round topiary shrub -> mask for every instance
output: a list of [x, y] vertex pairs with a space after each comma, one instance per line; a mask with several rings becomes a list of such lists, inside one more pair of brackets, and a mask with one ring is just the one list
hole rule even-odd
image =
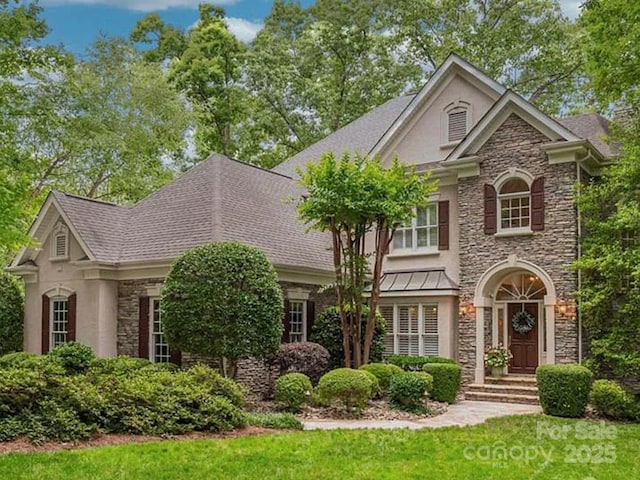
[[65, 370], [69, 374], [77, 374], [86, 373], [92, 362], [96, 359], [91, 347], [75, 342], [70, 342], [56, 347], [46, 355], [50, 360], [58, 362]]
[[361, 411], [365, 406], [367, 401], [374, 396], [376, 387], [371, 380], [372, 375], [365, 371], [345, 368], [340, 368], [331, 371], [321, 377], [316, 390], [320, 401], [330, 404], [332, 401], [339, 400], [349, 410]]
[[397, 408], [409, 411], [420, 411], [424, 410], [424, 402], [425, 398], [433, 384], [433, 378], [429, 374], [422, 372], [405, 372], [392, 376], [389, 389], [389, 398], [392, 405]]
[[[344, 352], [343, 335], [338, 307], [327, 307], [323, 312], [318, 315], [313, 325], [310, 337], [310, 340], [319, 344], [326, 348], [330, 355], [330, 359], [329, 368], [336, 369], [344, 366]], [[369, 362], [373, 363], [381, 361], [385, 348], [384, 340], [386, 335], [386, 321], [379, 312], [376, 316], [376, 322], [373, 340], [371, 346]], [[361, 330], [361, 338], [364, 338], [368, 313], [368, 309], [365, 307], [362, 314]], [[354, 352], [353, 344], [350, 351]]]
[[394, 365], [382, 363], [372, 363], [370, 364], [361, 366], [360, 369], [368, 372], [372, 374], [377, 378], [381, 392], [387, 392], [389, 388], [392, 377], [398, 373], [402, 373], [402, 369]]
[[23, 344], [24, 299], [20, 285], [17, 279], [11, 275], [0, 271], [0, 355], [22, 350]]
[[458, 364], [442, 363], [435, 363], [433, 364], [423, 364], [423, 371], [429, 374], [433, 377], [433, 389], [430, 396], [437, 401], [450, 403], [454, 403], [461, 384], [461, 368]]
[[633, 394], [617, 382], [612, 380], [596, 380], [592, 386], [589, 398], [589, 402], [598, 413], [612, 418], [621, 420], [630, 419], [640, 419], [640, 405], [638, 405]]
[[575, 364], [565, 364], [563, 365], [542, 365], [537, 368], [536, 375], [540, 402], [545, 413], [549, 415], [564, 417], [575, 418], [583, 416], [588, 400], [593, 378], [592, 372], [585, 367]]
[[199, 246], [189, 250], [180, 256], [173, 265], [164, 285], [161, 304], [164, 329], [169, 345], [182, 351], [212, 357], [218, 360], [223, 375], [234, 378], [237, 371], [238, 359], [253, 357], [263, 358], [275, 353], [280, 345], [283, 327], [283, 298], [275, 269], [262, 251], [254, 247], [236, 242], [220, 242]]
[[270, 361], [270, 363], [275, 364], [279, 369], [281, 374], [289, 373], [293, 372], [302, 373], [309, 377], [313, 384], [317, 384], [319, 379], [328, 369], [330, 358], [329, 352], [322, 345], [311, 342], [283, 343]]
[[283, 403], [289, 411], [297, 412], [311, 394], [313, 387], [308, 376], [301, 373], [289, 373], [278, 378], [275, 384], [275, 399], [279, 402]]

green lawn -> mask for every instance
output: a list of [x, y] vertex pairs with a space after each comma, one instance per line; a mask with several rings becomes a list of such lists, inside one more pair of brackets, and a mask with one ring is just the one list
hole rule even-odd
[[[13, 454], [0, 457], [0, 479], [88, 479], [103, 480], [128, 479], [261, 479], [472, 479], [476, 480], [505, 479], [609, 480], [638, 478], [640, 470], [640, 425], [606, 424], [604, 429], [600, 423], [556, 419], [542, 416], [499, 418], [477, 427], [417, 431], [350, 431], [304, 432], [230, 439], [137, 444], [78, 451], [41, 454]], [[507, 460], [486, 459], [486, 455], [499, 454], [501, 445], [511, 452]], [[548, 462], [542, 455], [549, 455]]]

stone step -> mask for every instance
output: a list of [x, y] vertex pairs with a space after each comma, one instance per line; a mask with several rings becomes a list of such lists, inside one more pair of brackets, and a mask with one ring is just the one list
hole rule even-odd
[[492, 393], [514, 395], [526, 395], [537, 396], [538, 392], [537, 386], [533, 385], [525, 384], [471, 384], [469, 387], [469, 391], [481, 393]]
[[523, 404], [538, 405], [539, 401], [537, 395], [516, 395], [510, 394], [494, 393], [471, 391], [467, 391], [465, 394], [465, 400], [482, 401], [505, 403], [512, 403]]
[[517, 385], [537, 385], [536, 378], [534, 375], [528, 376], [523, 376], [508, 375], [501, 377], [491, 377], [489, 376], [485, 377], [485, 384], [497, 384], [504, 385], [502, 384]]

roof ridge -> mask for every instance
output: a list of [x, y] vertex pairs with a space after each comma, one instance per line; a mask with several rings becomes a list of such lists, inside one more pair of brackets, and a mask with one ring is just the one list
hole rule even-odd
[[114, 202], [98, 199], [86, 197], [81, 195], [64, 192], [56, 190], [50, 191], [55, 195], [60, 195], [90, 202], [102, 204], [110, 206], [113, 206], [125, 208], [129, 208], [129, 206], [119, 204]]

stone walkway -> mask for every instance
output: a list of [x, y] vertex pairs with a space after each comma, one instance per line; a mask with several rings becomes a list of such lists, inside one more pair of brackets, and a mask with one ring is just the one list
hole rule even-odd
[[338, 429], [391, 429], [406, 428], [414, 430], [428, 428], [438, 428], [452, 426], [468, 426], [482, 423], [491, 418], [514, 415], [533, 414], [538, 414], [542, 412], [541, 407], [533, 405], [514, 404], [474, 401], [462, 401], [450, 406], [444, 414], [433, 417], [415, 421], [393, 420], [327, 420], [307, 421], [303, 422], [305, 431], [319, 429], [323, 430]]

